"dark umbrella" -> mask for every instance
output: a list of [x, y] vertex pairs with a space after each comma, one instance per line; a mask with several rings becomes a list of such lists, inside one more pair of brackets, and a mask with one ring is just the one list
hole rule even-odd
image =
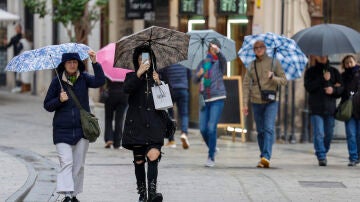
[[345, 26], [336, 24], [320, 24], [300, 31], [292, 37], [297, 43], [303, 52], [308, 55], [315, 55], [322, 56], [334, 54], [345, 53], [356, 53], [360, 52], [360, 33], [355, 30]]
[[148, 28], [123, 38], [116, 42], [114, 65], [116, 67], [121, 67], [131, 69], [133, 69], [133, 62], [132, 58], [134, 49], [139, 46], [145, 45], [149, 45], [157, 58], [156, 63], [158, 69], [165, 67], [183, 60], [187, 60], [187, 55], [190, 36], [186, 35], [185, 33], [174, 30], [164, 28], [155, 26], [152, 26]]

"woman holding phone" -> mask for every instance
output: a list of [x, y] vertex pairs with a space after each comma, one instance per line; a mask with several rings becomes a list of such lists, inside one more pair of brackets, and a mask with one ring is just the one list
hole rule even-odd
[[[166, 131], [166, 125], [163, 120], [161, 115], [162, 111], [155, 110], [153, 99], [151, 91], [151, 87], [156, 83], [161, 84], [158, 73], [156, 71], [156, 59], [154, 54], [149, 46], [144, 45], [136, 48], [133, 55], [133, 63], [135, 71], [127, 74], [124, 83], [124, 91], [129, 94], [129, 106], [126, 117], [124, 128], [123, 139], [122, 143], [124, 148], [128, 149], [133, 151], [135, 174], [137, 182], [137, 188], [139, 195], [139, 202], [149, 201], [154, 202], [161, 202], [163, 198], [161, 193], [156, 193], [158, 166], [161, 156], [161, 149], [163, 145]], [[146, 182], [145, 161], [147, 163], [148, 197], [146, 190]]]

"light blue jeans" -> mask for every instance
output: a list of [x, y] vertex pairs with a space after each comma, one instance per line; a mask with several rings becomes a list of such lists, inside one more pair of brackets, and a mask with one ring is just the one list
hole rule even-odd
[[252, 107], [254, 116], [254, 118], [256, 125], [258, 145], [260, 150], [260, 158], [263, 157], [269, 160], [271, 159], [272, 151], [272, 146], [274, 142], [275, 138], [275, 122], [278, 109], [278, 101], [268, 103], [264, 104], [260, 104], [252, 103]]
[[333, 137], [335, 120], [334, 117], [329, 115], [325, 116], [315, 115], [311, 115], [310, 117], [311, 121], [313, 136], [314, 145], [315, 151], [315, 156], [316, 154], [318, 160], [324, 160], [326, 159], [326, 155], [330, 148], [331, 141]]
[[360, 140], [360, 120], [356, 119], [352, 117], [351, 119], [345, 122], [346, 136], [347, 140], [347, 144], [349, 156], [349, 161], [353, 162], [358, 160], [359, 158]]
[[208, 158], [209, 158], [214, 161], [215, 160], [214, 158], [216, 149], [217, 135], [217, 125], [223, 110], [224, 104], [224, 100], [215, 100], [217, 101], [206, 102], [204, 108], [203, 106], [200, 110], [199, 119], [199, 123], [200, 131], [205, 142], [208, 147], [209, 151], [208, 152]]

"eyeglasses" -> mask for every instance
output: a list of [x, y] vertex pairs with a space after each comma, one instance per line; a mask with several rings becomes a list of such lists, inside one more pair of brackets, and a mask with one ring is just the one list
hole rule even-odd
[[266, 47], [264, 46], [257, 46], [259, 47], [254, 47], [254, 50], [258, 50], [263, 49]]

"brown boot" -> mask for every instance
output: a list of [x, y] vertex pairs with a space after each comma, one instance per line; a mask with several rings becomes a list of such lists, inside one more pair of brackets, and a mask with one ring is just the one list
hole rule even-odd
[[27, 92], [29, 92], [31, 89], [31, 84], [29, 84], [23, 83], [21, 86], [21, 91], [22, 93]]

